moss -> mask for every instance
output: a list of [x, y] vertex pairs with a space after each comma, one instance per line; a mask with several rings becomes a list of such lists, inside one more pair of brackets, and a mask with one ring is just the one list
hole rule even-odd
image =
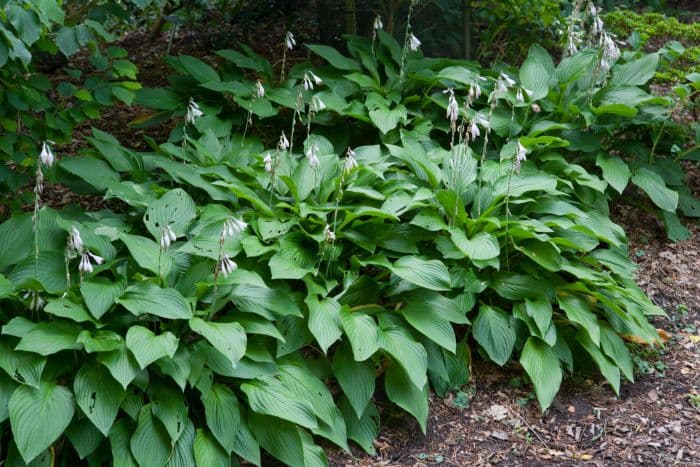
[[636, 30], [644, 40], [656, 39], [671, 40], [676, 40], [687, 46], [700, 45], [700, 23], [680, 23], [677, 18], [664, 16], [658, 13], [639, 13], [623, 10], [608, 13], [604, 15], [606, 29], [621, 37], [626, 37]]

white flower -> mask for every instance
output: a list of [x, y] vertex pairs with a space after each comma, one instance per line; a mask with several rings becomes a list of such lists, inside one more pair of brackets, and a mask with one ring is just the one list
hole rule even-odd
[[522, 88], [518, 88], [516, 92], [516, 102], [520, 104], [522, 104], [524, 103], [524, 99], [523, 95]]
[[541, 111], [541, 107], [536, 103], [532, 103], [534, 104], [531, 104], [531, 108], [533, 112], [538, 113]]
[[83, 242], [79, 230], [74, 226], [72, 226], [67, 240], [68, 248], [76, 251], [77, 252], [81, 252], [83, 248]]
[[255, 97], [260, 98], [264, 97], [265, 93], [265, 89], [262, 84], [260, 80], [257, 80], [256, 85]]
[[29, 298], [30, 299], [29, 303], [29, 307], [30, 311], [35, 312], [41, 311], [45, 304], [45, 302], [36, 291], [31, 291], [24, 294], [23, 298], [25, 299]]
[[222, 273], [226, 277], [238, 268], [237, 264], [233, 261], [230, 258], [226, 253], [221, 258], [219, 266]]
[[287, 48], [287, 49], [291, 50], [295, 47], [296, 43], [296, 41], [292, 32], [288, 31], [286, 34], [285, 39], [285, 44]]
[[480, 136], [480, 131], [475, 118], [471, 123], [467, 131], [467, 132], [473, 142], [476, 138]]
[[445, 93], [449, 93], [448, 104], [446, 114], [446, 116], [450, 122], [453, 129], [459, 116], [459, 107], [452, 88], [450, 88], [442, 92]]
[[271, 173], [272, 171], [272, 159], [269, 153], [268, 153], [263, 160], [263, 161], [265, 165], [265, 170], [266, 172]]
[[523, 147], [519, 140], [518, 141], [516, 147], [516, 155], [514, 164], [516, 172], [519, 173], [521, 166], [521, 162], [527, 160], [526, 156], [527, 152], [524, 146]]
[[603, 54], [602, 61], [605, 66], [609, 69], [620, 56], [620, 52], [618, 47], [613, 39], [608, 34], [604, 34], [603, 41]]
[[50, 146], [51, 142], [49, 141], [44, 141], [42, 144], [42, 148], [39, 157], [40, 160], [45, 166], [50, 167], [55, 163], [55, 157], [52, 151]]
[[316, 168], [320, 165], [320, 161], [318, 157], [318, 151], [319, 149], [316, 143], [312, 143], [306, 153], [306, 156], [309, 162], [309, 164], [312, 168]]
[[176, 241], [176, 235], [169, 225], [166, 225], [163, 229], [161, 233], [160, 245], [162, 249], [168, 249], [172, 242]]
[[279, 141], [278, 146], [280, 150], [285, 150], [289, 148], [290, 144], [284, 132], [282, 132]]
[[233, 238], [238, 235], [246, 229], [248, 225], [247, 223], [232, 216], [228, 216], [224, 223], [222, 234], [222, 238]]
[[469, 97], [473, 99], [475, 98], [477, 99], [481, 96], [482, 91], [478, 83], [471, 82], [469, 86]]
[[89, 273], [93, 273], [93, 266], [92, 262], [98, 265], [102, 264], [104, 260], [103, 258], [90, 252], [91, 251], [87, 250], [82, 254], [78, 269], [82, 272]]
[[326, 242], [331, 243], [335, 241], [336, 239], [336, 235], [331, 229], [330, 225], [326, 225], [324, 229], [324, 235]]
[[191, 124], [195, 123], [196, 119], [204, 115], [196, 102], [191, 98], [190, 98], [187, 109], [186, 123]]
[[378, 15], [374, 17], [373, 28], [375, 30], [383, 29], [383, 23], [380, 15]]
[[358, 167], [358, 163], [356, 159], [355, 158], [355, 152], [350, 148], [348, 148], [347, 154], [344, 165], [344, 169], [347, 173]]
[[599, 34], [602, 34], [604, 30], [604, 23], [600, 17], [596, 16], [593, 19], [593, 23], [592, 34], [595, 36]]
[[501, 73], [500, 76], [502, 80], [506, 82], [508, 87], [513, 87], [517, 83], [506, 74], [505, 73]]
[[311, 71], [308, 72], [311, 77], [316, 85], [320, 85], [324, 83], [323, 82], [321, 78], [316, 75]]
[[306, 71], [303, 77], [303, 86], [306, 91], [313, 90], [315, 85], [321, 85], [323, 82], [321, 78], [316, 75], [311, 71]]
[[313, 96], [313, 97], [311, 101], [311, 107], [312, 111], [317, 112], [324, 110], [326, 107], [325, 103], [319, 98], [317, 96]]
[[412, 51], [416, 52], [421, 46], [421, 42], [412, 32], [409, 36], [409, 47]]

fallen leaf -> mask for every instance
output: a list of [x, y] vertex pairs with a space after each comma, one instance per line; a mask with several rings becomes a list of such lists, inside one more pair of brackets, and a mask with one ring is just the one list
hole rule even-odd
[[498, 421], [506, 418], [508, 413], [508, 409], [502, 405], [494, 404], [487, 411], [487, 415], [494, 420]]

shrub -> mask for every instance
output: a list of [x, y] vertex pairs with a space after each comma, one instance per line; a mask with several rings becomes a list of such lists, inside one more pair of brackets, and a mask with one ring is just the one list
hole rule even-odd
[[[542, 409], [549, 407], [565, 374], [598, 369], [617, 393], [621, 377], [633, 380], [632, 361], [621, 336], [633, 336], [650, 343], [659, 340], [646, 316], [661, 313], [635, 285], [623, 230], [608, 219], [608, 185], [621, 190], [630, 178], [673, 214], [677, 200], [661, 178], [644, 165], [628, 165], [610, 150], [615, 132], [662, 119], [662, 100], [639, 88], [653, 72], [648, 58], [614, 66], [609, 82], [597, 72], [598, 53], [585, 49], [555, 65], [545, 50], [534, 45], [520, 70], [482, 70], [467, 62], [426, 58], [406, 50], [380, 30], [376, 42], [354, 36], [348, 41], [349, 58], [326, 46], [308, 46], [329, 63], [313, 71], [308, 63], [297, 67], [277, 86], [269, 63], [248, 49], [219, 51], [223, 61], [218, 70], [190, 56], [169, 59], [176, 72], [170, 88], [144, 90], [136, 99], [159, 110], [152, 120], [185, 117], [163, 145], [151, 140], [151, 152], [139, 153], [122, 147], [112, 136], [95, 129], [89, 151], [61, 162], [61, 181], [81, 184], [125, 203], [120, 212], [40, 209], [35, 217], [20, 213], [0, 225], [0, 284], [2, 335], [0, 339], [0, 420], [9, 420], [10, 429], [3, 430], [9, 460], [59, 458], [65, 463], [119, 461], [131, 465], [229, 465], [231, 455], [260, 465], [261, 449], [290, 465], [323, 465], [328, 461], [313, 437], [321, 437], [345, 449], [349, 438], [370, 453], [379, 428], [379, 412], [372, 397], [380, 383], [390, 401], [412, 414], [425, 432], [428, 418], [428, 381], [440, 396], [468, 381], [472, 348], [500, 366], [515, 357], [531, 380]], [[602, 168], [602, 179], [574, 159], [595, 160]]]

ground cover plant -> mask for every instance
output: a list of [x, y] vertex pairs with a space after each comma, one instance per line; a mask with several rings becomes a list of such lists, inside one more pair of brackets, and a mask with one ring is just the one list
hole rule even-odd
[[518, 360], [543, 410], [551, 404], [565, 375], [600, 373], [618, 393], [621, 379], [633, 380], [633, 362], [622, 338], [653, 345], [659, 339], [647, 316], [662, 314], [635, 285], [624, 232], [609, 219], [608, 197], [632, 181], [673, 217], [680, 197], [646, 162], [617, 157], [620, 134], [638, 134], [663, 123], [671, 104], [644, 88], [656, 68], [654, 56], [617, 56], [613, 49], [581, 47], [556, 64], [546, 50], [534, 45], [520, 68], [483, 69], [470, 62], [422, 57], [419, 39], [409, 33], [403, 46], [377, 27], [374, 38], [349, 37], [347, 56], [327, 46], [309, 45], [321, 65], [297, 64], [281, 79], [268, 61], [246, 48], [221, 51], [218, 69], [190, 56], [171, 57], [171, 87], [142, 90], [135, 100], [156, 110], [142, 125], [174, 119], [179, 122], [167, 141], [149, 140], [150, 152], [131, 151], [97, 127], [81, 155], [56, 161], [48, 146], [35, 163], [56, 172], [56, 179], [80, 192], [121, 200], [112, 211], [56, 210], [36, 204], [34, 212], [18, 212], [0, 225], [0, 346], [0, 414], [3, 454], [9, 465], [42, 462], [142, 465], [228, 465], [241, 459], [260, 465], [261, 450], [289, 465], [325, 465], [320, 439], [346, 449], [350, 439], [370, 453], [380, 425], [374, 394], [382, 393], [426, 429], [429, 387], [442, 396], [468, 382], [473, 351], [499, 365]]

